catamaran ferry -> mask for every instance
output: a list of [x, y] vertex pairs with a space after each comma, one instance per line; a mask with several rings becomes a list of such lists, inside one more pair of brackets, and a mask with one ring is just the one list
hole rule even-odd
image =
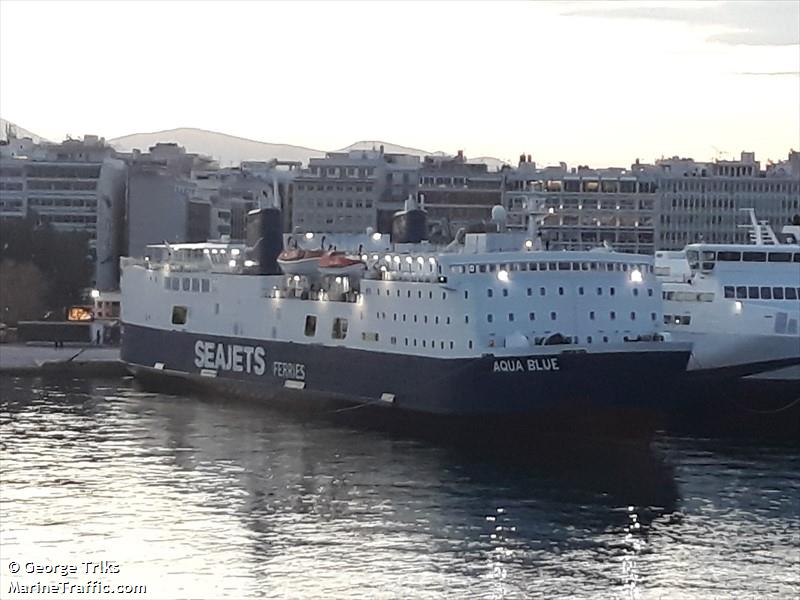
[[652, 424], [687, 365], [691, 344], [669, 341], [663, 334], [661, 286], [655, 275], [652, 257], [601, 251], [544, 251], [536, 229], [542, 206], [532, 202], [528, 230], [506, 231], [502, 207], [493, 210], [496, 231], [463, 234], [445, 249], [424, 242], [425, 214], [412, 199], [395, 218], [392, 237], [372, 232], [351, 252], [336, 250], [314, 233], [295, 235], [285, 246], [277, 208], [260, 208], [249, 213], [247, 244], [211, 243], [151, 246], [145, 259], [123, 259], [121, 284], [124, 330], [121, 358], [141, 377], [179, 378], [236, 392], [289, 402], [334, 402], [382, 409], [385, 414], [411, 414], [483, 422], [497, 419], [549, 428], [588, 429], [597, 434], [622, 431], [642, 435], [642, 423]]
[[[692, 343], [693, 348], [688, 367], [687, 385], [680, 395], [687, 401], [680, 412], [697, 420], [704, 412], [711, 421], [721, 424], [725, 422], [738, 428], [757, 423], [784, 428], [800, 429], [800, 247], [800, 225], [784, 226], [782, 239], [764, 222], [758, 222], [752, 209], [748, 209], [751, 244], [725, 244], [693, 243], [680, 252], [656, 252], [656, 275], [662, 280], [664, 304], [664, 326], [674, 339]], [[715, 394], [710, 394], [703, 382], [714, 382]]]

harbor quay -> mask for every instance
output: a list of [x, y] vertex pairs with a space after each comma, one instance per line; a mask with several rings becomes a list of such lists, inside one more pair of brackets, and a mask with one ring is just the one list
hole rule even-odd
[[40, 372], [54, 373], [59, 372], [79, 373], [86, 376], [123, 374], [125, 370], [119, 359], [120, 353], [119, 347], [90, 346], [83, 344], [69, 344], [56, 348], [51, 344], [0, 344], [0, 374], [5, 375], [30, 374]]

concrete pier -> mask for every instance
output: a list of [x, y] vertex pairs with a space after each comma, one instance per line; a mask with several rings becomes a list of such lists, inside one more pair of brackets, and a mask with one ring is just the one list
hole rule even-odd
[[121, 375], [125, 373], [124, 365], [120, 360], [120, 352], [118, 347], [109, 347], [74, 344], [54, 349], [53, 344], [1, 344], [0, 349], [0, 374], [10, 375], [46, 373], [74, 373], [84, 375]]

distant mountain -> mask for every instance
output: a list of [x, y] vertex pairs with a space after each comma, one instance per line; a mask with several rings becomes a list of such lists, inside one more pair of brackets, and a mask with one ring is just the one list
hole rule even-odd
[[[300, 161], [306, 166], [311, 158], [325, 157], [326, 151], [293, 145], [269, 143], [196, 128], [175, 128], [177, 129], [127, 135], [108, 140], [108, 143], [118, 150], [126, 152], [136, 149], [146, 152], [150, 147], [160, 142], [174, 142], [186, 148], [187, 152], [211, 156], [225, 166], [238, 164], [243, 161], [254, 160], [265, 161], [275, 159], [290, 161]], [[449, 156], [450, 154], [439, 151], [431, 151], [409, 147], [382, 141], [362, 140], [336, 151], [364, 150], [379, 149], [382, 145], [386, 153], [408, 154], [421, 157], [428, 156]], [[49, 141], [4, 119], [0, 119], [0, 139], [5, 139], [7, 125], [14, 127], [18, 137], [30, 137], [37, 141]], [[501, 160], [491, 157], [481, 157], [467, 160], [471, 163], [486, 163], [490, 170], [496, 170], [505, 163]]]
[[[385, 153], [405, 154], [418, 156], [421, 158], [425, 156], [452, 156], [452, 154], [440, 151], [433, 152], [415, 148], [403, 146], [382, 141], [359, 141], [338, 151], [345, 152], [352, 150], [364, 150], [379, 149], [383, 145]], [[497, 170], [507, 162], [493, 157], [478, 157], [476, 158], [468, 158], [466, 162], [475, 164], [482, 163], [487, 165], [490, 171]]]
[[466, 161], [469, 163], [482, 163], [487, 165], [489, 171], [496, 171], [505, 165], [510, 164], [505, 161], [492, 157], [478, 157], [474, 158], [470, 158]]
[[354, 150], [379, 150], [382, 145], [385, 153], [396, 154], [407, 154], [421, 157], [428, 156], [446, 156], [446, 153], [440, 152], [432, 152], [415, 148], [407, 147], [382, 141], [359, 141], [337, 151], [338, 152], [346, 152]]
[[7, 131], [9, 127], [13, 128], [18, 138], [30, 137], [35, 143], [47, 142], [50, 141], [13, 123], [4, 119], [0, 118], [0, 139], [5, 140], [7, 139]]
[[300, 161], [306, 165], [311, 157], [324, 157], [326, 152], [299, 146], [263, 142], [195, 128], [180, 128], [149, 133], [139, 133], [111, 139], [109, 143], [119, 151], [130, 151], [137, 148], [145, 152], [152, 146], [159, 142], [174, 142], [186, 148], [187, 152], [208, 155], [218, 160], [221, 165], [231, 165], [250, 160], [267, 161], [275, 158], [290, 161]]

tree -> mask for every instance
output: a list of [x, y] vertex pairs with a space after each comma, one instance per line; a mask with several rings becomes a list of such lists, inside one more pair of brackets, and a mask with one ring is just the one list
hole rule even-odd
[[18, 263], [10, 259], [3, 259], [0, 263], [0, 322], [13, 325], [22, 320], [39, 319], [44, 311], [44, 297], [47, 286], [44, 277], [39, 269], [32, 262]]
[[88, 255], [89, 235], [84, 232], [63, 232], [54, 230], [49, 224], [39, 224], [35, 218], [21, 219], [8, 219], [0, 221], [0, 260], [10, 260], [18, 264], [32, 263], [44, 278], [45, 286], [39, 297], [47, 309], [60, 311], [69, 305], [81, 302], [83, 290], [91, 285], [92, 264]]

